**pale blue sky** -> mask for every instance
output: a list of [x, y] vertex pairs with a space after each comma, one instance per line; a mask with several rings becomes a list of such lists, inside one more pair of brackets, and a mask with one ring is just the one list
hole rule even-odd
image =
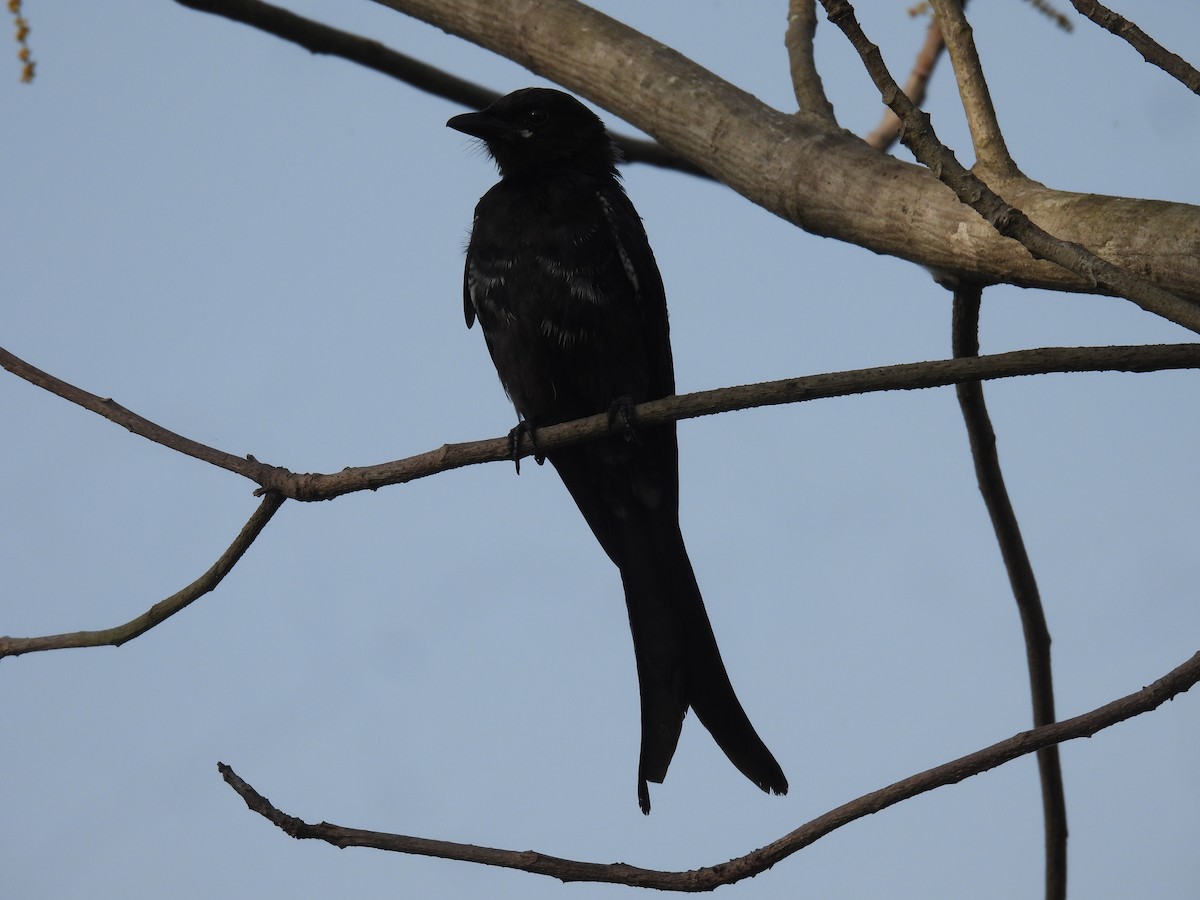
[[[771, 408], [681, 423], [683, 528], [734, 685], [793, 784], [788, 798], [765, 798], [743, 780], [691, 718], [649, 819], [636, 808], [637, 689], [619, 581], [549, 468], [489, 465], [319, 505], [288, 504], [217, 592], [125, 647], [36, 654], [0, 662], [0, 864], [6, 897], [616, 897], [630, 890], [291, 840], [246, 809], [215, 772], [224, 760], [286, 811], [305, 819], [652, 868], [696, 868], [743, 853], [854, 797], [1027, 728], [1030, 717], [1020, 625], [974, 479], [958, 408], [949, 389]], [[14, 47], [0, 68], [0, 118], [5, 124], [0, 345], [36, 365], [196, 440], [300, 471], [334, 471], [505, 432], [514, 422], [478, 333], [462, 327], [461, 256], [473, 206], [495, 171], [445, 120], [462, 109], [345, 62], [317, 57], [254, 30], [161, 1], [122, 4], [26, 3], [39, 79], [20, 86]], [[1197, 373], [1056, 376], [986, 385], [1004, 466], [1042, 590], [1054, 645], [1059, 713], [1069, 717], [1144, 686], [1197, 651], [1196, 522]], [[6, 374], [0, 378], [0, 634], [27, 635], [106, 627], [129, 619], [207, 569], [256, 506], [251, 483], [153, 445]], [[680, 391], [949, 355], [949, 300], [918, 267], [803, 233], [716, 184], [636, 165], [625, 172], [667, 283]], [[1018, 1], [971, 4], [971, 15], [1009, 146], [1028, 175], [1057, 188], [1200, 203], [1197, 98], [1086, 21], [1065, 35]], [[855, 823], [722, 897], [1026, 898], [1041, 893], [1041, 815], [1034, 761], [1030, 757]], [[1191, 899], [1200, 880], [1200, 702], [1193, 692], [1143, 717], [1062, 749], [1071, 831], [1072, 896]], [[791, 110], [782, 3], [612, 3], [597, 4], [778, 107]], [[1119, 300], [997, 288], [984, 294], [982, 349], [1188, 340], [1190, 335]], [[290, 5], [503, 91], [542, 82], [511, 63], [370, 3]], [[818, 60], [843, 125], [861, 134], [876, 124], [880, 101], [840, 32], [821, 23]], [[898, 2], [862, 0], [859, 18], [902, 79], [926, 28]], [[1137, 3], [1137, 22], [1194, 63], [1200, 60], [1200, 5]], [[969, 162], [969, 146], [949, 68], [937, 74], [928, 105], [941, 135]]]

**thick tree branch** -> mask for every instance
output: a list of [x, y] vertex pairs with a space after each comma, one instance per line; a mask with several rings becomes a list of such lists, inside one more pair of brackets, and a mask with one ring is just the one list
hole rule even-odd
[[977, 168], [1007, 176], [1019, 174], [1008, 150], [993, 104], [973, 38], [972, 30], [965, 16], [961, 0], [931, 0], [950, 55], [962, 103], [972, 138]]
[[265, 497], [229, 547], [205, 573], [181, 590], [157, 603], [141, 615], [121, 625], [97, 631], [85, 631], [29, 638], [0, 636], [0, 658], [38, 651], [101, 646], [120, 646], [153, 628], [218, 586], [266, 526], [284, 501], [282, 496], [270, 492]]
[[[662, 44], [574, 0], [376, 0], [382, 4], [456, 34], [507, 57], [610, 110], [751, 200], [812, 233], [829, 236], [984, 283], [1002, 282], [1042, 288], [1121, 294], [1105, 280], [1034, 259], [1022, 245], [1005, 239], [926, 170], [875, 151], [851, 134], [830, 131], [809, 118], [778, 112]], [[1101, 249], [1107, 260], [1139, 273], [1182, 298], [1200, 302], [1200, 207], [1060, 192], [1023, 180], [1002, 188], [1020, 194], [1019, 205], [1031, 219], [1063, 240]]]
[[1150, 711], [1200, 682], [1200, 652], [1196, 655], [1148, 687], [1079, 716], [1017, 734], [1005, 740], [877, 790], [826, 813], [767, 846], [719, 865], [681, 872], [651, 870], [621, 863], [603, 864], [563, 859], [532, 851], [512, 851], [346, 827], [328, 823], [310, 824], [280, 811], [224, 763], [217, 763], [223, 778], [249, 806], [293, 838], [323, 840], [341, 848], [355, 846], [511, 868], [556, 878], [565, 882], [586, 881], [685, 892], [709, 891], [759, 874], [840, 827], [918, 795], [998, 767], [1017, 758], [1069, 740], [1090, 736], [1119, 722]]
[[1097, 290], [1125, 297], [1147, 310], [1200, 333], [1200, 303], [1183, 299], [1095, 255], [1083, 245], [1056, 237], [1037, 225], [1021, 210], [1007, 203], [985, 183], [962, 166], [951, 151], [938, 140], [927, 114], [915, 107], [899, 88], [885, 66], [877, 46], [870, 42], [858, 23], [851, 5], [845, 0], [821, 0], [829, 17], [846, 35], [859, 54], [885, 102], [904, 122], [903, 142], [940, 180], [953, 190], [962, 202], [976, 211], [1001, 234], [1020, 242], [1033, 256], [1051, 262], [1086, 279]]
[[[197, 11], [218, 15], [250, 26], [296, 44], [313, 53], [335, 56], [364, 66], [394, 78], [420, 90], [472, 109], [484, 108], [499, 97], [499, 93], [407, 56], [376, 41], [343, 31], [258, 0], [174, 0], [181, 5]], [[656, 142], [618, 135], [613, 135], [627, 161], [644, 163], [709, 178], [702, 169], [680, 158]]]
[[814, 60], [813, 45], [817, 25], [816, 0], [790, 0], [785, 41], [789, 59], [789, 65], [794, 94], [800, 110], [818, 118], [832, 128], [838, 128], [834, 109], [826, 94]]
[[1200, 94], [1200, 72], [1185, 60], [1164, 48], [1132, 22], [1094, 0], [1070, 0], [1076, 10], [1101, 27], [1130, 44], [1146, 61], [1158, 67], [1179, 81], [1195, 93]]
[[[1056, 721], [1049, 633], [1037, 583], [1004, 480], [998, 456], [995, 433], [985, 403], [982, 384], [974, 381], [957, 383], [956, 393], [965, 423], [977, 479], [999, 545], [1018, 609], [1024, 636], [1035, 726], [1044, 726]], [[1065, 796], [1057, 745], [1038, 750], [1037, 758], [1042, 795], [1045, 843], [1045, 895], [1048, 900], [1065, 900], [1067, 889], [1067, 821]], [[952, 336], [953, 355], [957, 358], [973, 358], [979, 355], [978, 331], [982, 288], [958, 284], [954, 290]]]

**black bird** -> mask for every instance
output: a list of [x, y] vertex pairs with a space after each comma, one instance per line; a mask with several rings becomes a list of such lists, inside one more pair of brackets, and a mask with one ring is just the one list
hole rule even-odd
[[[616, 169], [619, 153], [599, 118], [571, 96], [555, 90], [528, 88], [509, 94], [482, 111], [451, 117], [448, 127], [483, 140], [503, 176], [478, 202], [466, 257], [463, 305], [468, 328], [478, 319], [499, 377], [518, 413], [522, 429], [533, 435], [537, 428], [672, 395], [674, 379], [664, 287], [641, 221], [620, 183]], [[601, 545], [621, 572], [639, 676], [642, 734], [638, 781], [639, 805], [645, 814], [650, 808], [647, 781], [663, 782], [689, 705], [734, 765], [762, 790], [784, 795], [789, 787], [782, 770], [749, 721], [728, 679], [681, 534], [678, 516], [678, 454], [674, 423], [546, 453]]]

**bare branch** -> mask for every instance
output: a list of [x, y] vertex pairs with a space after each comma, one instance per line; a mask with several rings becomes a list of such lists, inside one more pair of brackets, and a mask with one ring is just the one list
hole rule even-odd
[[27, 84], [32, 83], [35, 77], [36, 65], [28, 41], [30, 26], [23, 13], [22, 0], [9, 0], [7, 7], [13, 19], [17, 49], [17, 57], [21, 64], [20, 82]]
[[[904, 86], [904, 92], [916, 106], [924, 106], [928, 83], [945, 46], [941, 29], [935, 16], [927, 29], [924, 43], [918, 53]], [[864, 139], [871, 146], [882, 151], [890, 149], [899, 138], [902, 129], [899, 117], [886, 106], [882, 120]]]
[[[836, 238], [933, 269], [960, 273], [975, 280], [1070, 291], [1107, 292], [1103, 285], [1031, 256], [1021, 244], [1003, 238], [924, 168], [878, 153], [848, 132], [833, 132], [809, 118], [778, 112], [670, 48], [574, 0], [379, 0], [377, 2], [506, 56], [625, 119], [761, 207], [814, 234]], [[1200, 226], [1200, 206], [1065, 192], [1022, 181], [1005, 188], [1021, 195], [1021, 208], [1033, 219], [1065, 239], [1100, 248], [1107, 258], [1138, 272], [1180, 296], [1200, 302], [1200, 259], [1190, 238]]]
[[[963, 381], [1055, 373], [1097, 371], [1149, 372], [1170, 369], [1200, 368], [1200, 343], [1170, 345], [1054, 348], [1018, 351], [973, 358], [927, 361], [799, 377], [763, 383], [722, 388], [665, 398], [636, 406], [632, 413], [640, 427], [648, 427], [674, 421], [737, 410], [888, 390], [911, 390], [945, 386]], [[260, 485], [259, 493], [273, 491], [285, 497], [305, 501], [330, 500], [342, 494], [400, 484], [464, 466], [513, 459], [508, 437], [452, 444], [408, 458], [326, 474], [296, 473], [210, 448], [168, 431], [109, 400], [103, 400], [50, 376], [0, 349], [0, 362], [16, 374], [164, 446], [241, 474]], [[537, 430], [539, 448], [542, 452], [608, 435], [615, 426], [606, 413]], [[532, 455], [526, 448], [518, 456]]]
[[[920, 362], [828, 373], [684, 394], [638, 405], [632, 410], [637, 428], [732, 411], [882, 391], [923, 389], [946, 386], [966, 380], [983, 380], [1057, 372], [1112, 371], [1142, 372], [1200, 367], [1200, 342], [1176, 345], [1057, 348], [1017, 351], [972, 358]], [[403, 483], [451, 469], [484, 462], [512, 460], [508, 437], [448, 445], [417, 456], [362, 468], [348, 468], [334, 474], [289, 475], [284, 469], [274, 469], [268, 487], [299, 500], [327, 500], [345, 493]], [[615, 426], [606, 413], [537, 430], [540, 453], [611, 434]], [[531, 450], [523, 449], [521, 457], [532, 455]]]
[[[473, 109], [484, 108], [499, 97], [499, 93], [422, 62], [385, 46], [379, 42], [343, 31], [258, 0], [175, 0], [181, 5], [197, 11], [218, 15], [250, 26], [296, 44], [314, 53], [335, 56], [380, 72], [427, 93]], [[613, 135], [627, 161], [644, 163], [709, 178], [708, 174], [697, 166], [680, 158], [656, 142], [624, 136]]]
[[800, 110], [818, 118], [834, 129], [838, 126], [835, 111], [826, 94], [814, 61], [813, 44], [817, 23], [815, 0], [790, 0], [785, 42], [789, 57], [789, 64], [794, 93]]
[[1200, 682], [1200, 652], [1146, 688], [1079, 716], [1025, 732], [870, 793], [826, 813], [767, 846], [719, 865], [681, 872], [646, 869], [621, 863], [601, 864], [556, 858], [534, 851], [514, 851], [345, 827], [328, 823], [310, 824], [280, 811], [224, 763], [217, 763], [224, 780], [244, 799], [248, 806], [294, 838], [323, 840], [339, 847], [357, 846], [510, 868], [553, 877], [565, 882], [586, 881], [685, 892], [707, 891], [757, 875], [842, 826], [918, 795], [998, 767], [1017, 758], [1069, 740], [1091, 736], [1108, 727], [1154, 709]]
[[[261, 531], [285, 498], [309, 501], [329, 500], [348, 493], [404, 483], [463, 466], [513, 459], [508, 437], [446, 445], [432, 451], [383, 464], [348, 468], [333, 474], [296, 473], [210, 448], [165, 429], [110, 400], [101, 399], [33, 367], [0, 348], [0, 364], [21, 377], [162, 445], [257, 481], [264, 501], [226, 552], [202, 577], [128, 623], [104, 630], [27, 638], [0, 637], [0, 658], [34, 651], [123, 644], [153, 627], [217, 586]], [[724, 388], [665, 398], [635, 407], [632, 414], [639, 427], [743, 409], [889, 390], [911, 390], [945, 386], [962, 382], [1040, 374], [1095, 371], [1145, 372], [1200, 367], [1200, 343], [1171, 345], [1062, 348], [1016, 351], [988, 356], [884, 366]], [[590, 417], [537, 430], [539, 453], [608, 435], [615, 426], [607, 412]], [[518, 456], [532, 455], [526, 448]]]
[[259, 0], [175, 0], [181, 5], [197, 11], [218, 15], [247, 25], [298, 45], [312, 53], [339, 57], [387, 75], [427, 93], [472, 108], [484, 108], [499, 96], [496, 92], [420, 61], [387, 47], [380, 42], [337, 29]]
[[1101, 27], [1126, 41], [1148, 62], [1158, 67], [1179, 81], [1196, 94], [1200, 94], [1200, 71], [1179, 56], [1165, 49], [1132, 22], [1094, 0], [1070, 0], [1077, 11]]
[[[1001, 551], [1020, 616], [1026, 650], [1035, 727], [1056, 721], [1049, 634], [1037, 582], [1004, 481], [997, 450], [995, 434], [985, 403], [981, 382], [959, 382], [955, 388], [966, 427], [978, 483]], [[1065, 900], [1067, 885], [1067, 814], [1058, 747], [1049, 746], [1037, 751], [1043, 806], [1046, 863], [1045, 878], [1047, 900]], [[952, 343], [955, 358], [979, 357], [978, 330], [982, 289], [978, 286], [958, 285], [954, 289]]]
[[1074, 26], [1071, 20], [1053, 4], [1047, 0], [1026, 0], [1034, 9], [1052, 22], [1062, 30], [1069, 33], [1073, 31]]
[[284, 501], [282, 496], [273, 493], [267, 494], [229, 547], [205, 573], [181, 590], [157, 603], [141, 615], [119, 626], [97, 631], [85, 631], [29, 638], [0, 636], [0, 658], [38, 651], [101, 646], [120, 646], [155, 627], [219, 585], [266, 526]]
[[1031, 221], [1025, 213], [1005, 201], [985, 183], [962, 166], [951, 151], [938, 140], [927, 114], [915, 107], [899, 88], [885, 66], [877, 46], [870, 42], [857, 21], [853, 9], [846, 0], [821, 0], [829, 17], [846, 35], [859, 54], [886, 103], [904, 122], [904, 130], [901, 140], [930, 171], [955, 192], [961, 202], [971, 207], [1002, 235], [1018, 241], [1035, 257], [1049, 261], [1084, 278], [1096, 288], [1125, 297], [1145, 309], [1196, 332], [1200, 332], [1200, 305], [1180, 298], [1096, 255], [1080, 244], [1058, 239]]
[[177, 434], [132, 412], [109, 398], [103, 398], [76, 387], [23, 361], [3, 348], [0, 348], [0, 366], [29, 382], [111, 421], [140, 436], [183, 454], [246, 477], [261, 484], [270, 468], [249, 457], [240, 457], [205, 445]]
[[960, 0], [932, 0], [952, 62], [960, 95], [972, 138], [977, 164], [980, 168], [1006, 175], [1018, 174], [1001, 130], [973, 38], [971, 27], [966, 18]]

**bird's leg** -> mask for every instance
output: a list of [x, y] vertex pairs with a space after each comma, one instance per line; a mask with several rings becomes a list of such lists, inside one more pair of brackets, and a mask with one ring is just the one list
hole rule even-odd
[[614, 400], [608, 411], [608, 422], [610, 430], [615, 428], [619, 419], [623, 430], [623, 435], [626, 441], [632, 443], [636, 446], [640, 446], [641, 442], [634, 427], [634, 413], [633, 409], [635, 405], [631, 397], [626, 394]]
[[539, 466], [544, 463], [545, 457], [540, 451], [536, 438], [535, 428], [527, 421], [523, 419], [509, 432], [508, 439], [510, 456], [514, 461], [516, 473], [520, 475], [520, 452], [522, 436], [527, 436], [533, 451], [535, 461]]

